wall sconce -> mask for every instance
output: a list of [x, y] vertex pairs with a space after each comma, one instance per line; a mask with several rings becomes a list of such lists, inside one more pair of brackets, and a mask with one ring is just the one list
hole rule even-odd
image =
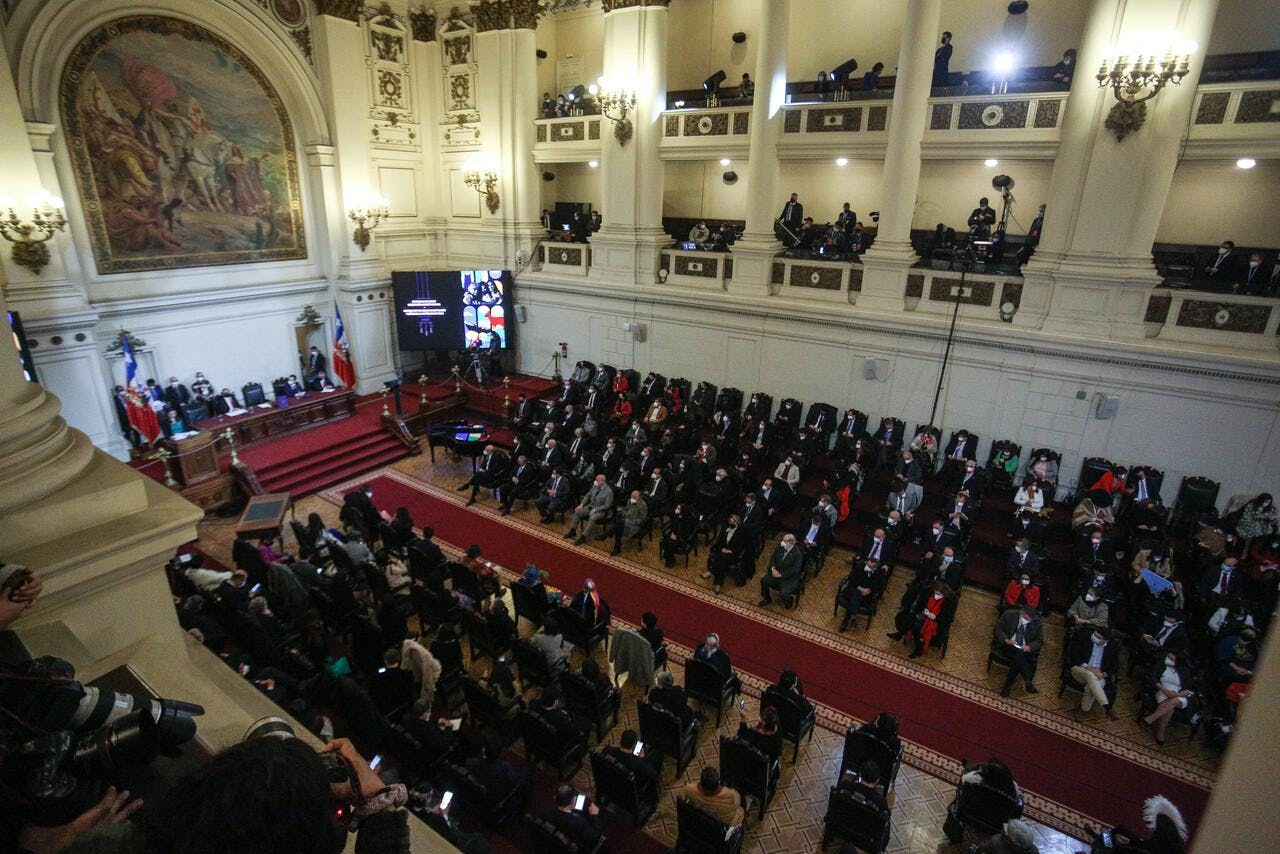
[[42, 189], [27, 199], [32, 209], [31, 222], [26, 222], [18, 218], [14, 208], [15, 202], [9, 198], [0, 199], [0, 235], [13, 243], [12, 258], [15, 263], [32, 271], [38, 275], [49, 262], [50, 254], [45, 243], [57, 232], [65, 230], [66, 220], [63, 211], [63, 201]]
[[498, 180], [497, 172], [492, 167], [475, 162], [469, 162], [464, 166], [463, 177], [464, 183], [479, 193], [484, 199], [487, 208], [491, 214], [496, 214], [500, 206], [500, 198], [495, 188]]
[[389, 216], [389, 204], [388, 199], [370, 194], [361, 205], [348, 208], [348, 217], [356, 227], [353, 233], [353, 242], [364, 252], [371, 241], [371, 231], [376, 228], [381, 221]]
[[620, 145], [624, 146], [632, 138], [634, 129], [628, 115], [636, 107], [637, 97], [635, 90], [611, 86], [603, 77], [595, 84], [588, 89], [599, 105], [603, 115], [615, 123], [614, 134]]
[[1165, 49], [1163, 57], [1158, 59], [1155, 53], [1135, 55], [1132, 59], [1126, 54], [1120, 56], [1110, 64], [1104, 58], [1096, 75], [1099, 88], [1111, 88], [1118, 103], [1113, 106], [1104, 124], [1120, 141], [1143, 126], [1146, 118], [1145, 102], [1156, 96], [1168, 83], [1179, 84], [1189, 71], [1190, 56], [1197, 49], [1195, 43], [1171, 44]]

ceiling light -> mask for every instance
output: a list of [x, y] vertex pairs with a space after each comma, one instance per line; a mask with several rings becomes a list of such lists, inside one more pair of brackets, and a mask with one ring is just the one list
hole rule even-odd
[[588, 166], [593, 169], [598, 167], [599, 163], [597, 160], [592, 160], [588, 162]]
[[838, 157], [835, 161], [836, 165], [840, 167], [846, 166], [849, 162], [847, 158], [843, 157]]
[[994, 167], [998, 166], [999, 161], [993, 158], [989, 158], [984, 161], [984, 165], [987, 167]]
[[1003, 77], [1008, 75], [1014, 70], [1016, 63], [1015, 58], [1011, 52], [1003, 51], [995, 55], [993, 62], [992, 70]]
[[1237, 160], [1236, 163], [1237, 168], [1246, 170], [1254, 168], [1257, 164], [1255, 159], [1246, 157]]
[[729, 166], [732, 162], [730, 158], [724, 157], [726, 158], [721, 158], [719, 162], [721, 166]]

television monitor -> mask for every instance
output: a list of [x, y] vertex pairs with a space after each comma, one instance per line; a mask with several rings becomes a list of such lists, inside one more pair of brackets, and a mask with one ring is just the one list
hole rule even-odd
[[512, 345], [508, 320], [511, 315], [511, 273], [499, 270], [465, 270], [453, 271], [395, 272], [393, 278], [397, 331], [400, 350], [412, 350], [509, 349]]

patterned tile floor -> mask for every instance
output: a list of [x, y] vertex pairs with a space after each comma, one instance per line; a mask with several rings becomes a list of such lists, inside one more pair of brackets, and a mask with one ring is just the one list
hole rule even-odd
[[[819, 726], [811, 743], [803, 744], [797, 764], [784, 762], [781, 784], [762, 821], [749, 815], [746, 852], [816, 851], [820, 842], [828, 788], [835, 778], [843, 742], [842, 735]], [[897, 780], [889, 852], [961, 852], [965, 846], [950, 846], [941, 832], [942, 823], [955, 789], [954, 784], [904, 764]], [[973, 683], [995, 694], [999, 688], [999, 675], [985, 675], [985, 661], [996, 601], [993, 594], [970, 588], [963, 595], [946, 660], [930, 655], [918, 661], [932, 669]], [[829, 606], [848, 561], [848, 553], [834, 549], [822, 573], [810, 583], [800, 607], [789, 615], [822, 630], [836, 630]], [[757, 695], [747, 697], [745, 710], [730, 709], [717, 733], [704, 726], [698, 751], [682, 777], [675, 778], [674, 765], [668, 761], [662, 778], [670, 792], [695, 779], [705, 763], [718, 761], [718, 734], [733, 734], [740, 720], [756, 721], [759, 712]], [[904, 655], [907, 650], [884, 636], [891, 627], [891, 613], [909, 578], [906, 569], [897, 570], [885, 595], [886, 604], [868, 632], [863, 619], [847, 636], [871, 646]], [[455, 486], [467, 476], [466, 463], [439, 457], [434, 465], [425, 457], [410, 457], [393, 465], [398, 472], [445, 487]], [[1086, 723], [1155, 750], [1146, 732], [1134, 722], [1132, 689], [1122, 682], [1119, 698], [1119, 720], [1111, 722], [1096, 711]], [[229, 563], [233, 521], [210, 518], [200, 524], [200, 543], [215, 557]], [[644, 829], [661, 843], [673, 844], [676, 830], [674, 797], [665, 798]], [[1036, 825], [1041, 854], [1059, 854], [1084, 850], [1084, 844], [1047, 826]], [[1171, 738], [1164, 754], [1193, 763], [1212, 773], [1217, 759], [1197, 745]], [[1056, 690], [1043, 690], [1039, 695], [1022, 700], [1071, 721], [1072, 694], [1059, 699]], [[642, 692], [627, 684], [624, 689], [622, 722], [605, 736], [607, 742], [614, 743], [624, 728], [638, 728], [635, 703]], [[299, 501], [295, 510], [300, 518], [313, 511], [336, 522], [335, 506], [317, 495]], [[1061, 615], [1050, 616], [1043, 661], [1056, 661], [1061, 641]], [[629, 551], [625, 557], [665, 573], [652, 541], [639, 552]], [[724, 594], [752, 604], [756, 595], [751, 584], [739, 589], [730, 584]], [[680, 563], [674, 573], [697, 583], [702, 563], [695, 557], [686, 571]], [[584, 766], [573, 782], [584, 789], [591, 790], [589, 767]], [[1041, 685], [1055, 688], [1057, 677], [1042, 670]], [[514, 516], [536, 522], [536, 512], [518, 509]], [[678, 684], [682, 677], [678, 660], [671, 663]], [[448, 531], [437, 530], [438, 538], [448, 542]], [[477, 505], [492, 510], [492, 501]]]

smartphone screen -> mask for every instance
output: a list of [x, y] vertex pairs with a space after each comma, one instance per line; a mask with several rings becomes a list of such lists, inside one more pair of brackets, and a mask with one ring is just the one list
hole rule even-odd
[[376, 754], [372, 759], [369, 764], [370, 770], [377, 770], [382, 760], [381, 754]]
[[260, 583], [253, 585], [250, 591], [250, 596], [256, 596], [261, 587]]
[[584, 809], [586, 798], [585, 794], [579, 794], [576, 799], [574, 807], [575, 811], [580, 811]]
[[459, 731], [461, 727], [463, 722], [463, 718], [455, 718], [449, 720], [449, 724], [450, 728], [454, 731]]
[[443, 811], [448, 809], [451, 803], [453, 795], [452, 791], [446, 791], [440, 801], [439, 808]]
[[643, 742], [637, 742], [633, 750], [633, 756], [640, 756], [644, 746]]

